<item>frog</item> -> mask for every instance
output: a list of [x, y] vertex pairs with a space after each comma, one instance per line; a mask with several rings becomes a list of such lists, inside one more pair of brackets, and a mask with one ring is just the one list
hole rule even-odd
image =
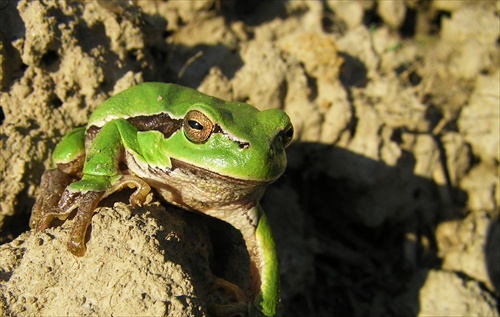
[[44, 231], [58, 219], [63, 222], [73, 215], [67, 248], [73, 255], [81, 257], [86, 253], [85, 236], [98, 204], [106, 197], [125, 188], [131, 188], [129, 201], [132, 208], [148, 204], [154, 191], [165, 202], [186, 210], [207, 215], [228, 223], [241, 233], [249, 256], [249, 285], [247, 290], [221, 278], [216, 278], [213, 286], [228, 289], [233, 300], [228, 304], [216, 304], [210, 309], [218, 316], [275, 316], [279, 302], [279, 276], [276, 249], [269, 221], [260, 204], [264, 190], [285, 172], [287, 161], [285, 148], [292, 142], [294, 132], [290, 117], [281, 109], [260, 110], [244, 102], [223, 100], [174, 83], [145, 82], [126, 89], [105, 100], [91, 114], [86, 126], [76, 128], [67, 133], [56, 146], [52, 154], [52, 166], [42, 174], [39, 194], [32, 209], [29, 226], [37, 233]]

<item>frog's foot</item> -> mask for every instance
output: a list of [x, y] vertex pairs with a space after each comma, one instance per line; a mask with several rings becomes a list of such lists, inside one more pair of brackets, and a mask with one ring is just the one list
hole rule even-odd
[[74, 209], [79, 208], [75, 216], [72, 231], [67, 246], [70, 252], [77, 256], [83, 256], [86, 250], [85, 245], [85, 237], [87, 229], [91, 221], [92, 216], [97, 205], [104, 195], [104, 192], [89, 191], [85, 193], [77, 191], [65, 190], [56, 207], [51, 208], [46, 210], [42, 210], [40, 215], [37, 219], [36, 224], [33, 222], [36, 232], [42, 231], [48, 227], [54, 218], [65, 220]]
[[217, 278], [214, 282], [211, 290], [211, 294], [217, 294], [226, 299], [227, 299], [227, 303], [212, 303], [209, 307], [210, 312], [214, 315], [220, 317], [244, 317], [248, 316], [249, 307], [250, 299], [240, 287], [221, 278]]
[[78, 207], [79, 200], [80, 196], [80, 192], [74, 192], [65, 190], [61, 196], [56, 206], [46, 208], [41, 211], [35, 224], [33, 224], [36, 232], [40, 232], [46, 229], [51, 223], [54, 218], [57, 218], [61, 220], [65, 220], [74, 209]]
[[131, 195], [129, 199], [130, 203], [133, 207], [137, 207], [141, 206], [146, 202], [148, 202], [148, 195], [151, 191], [151, 187], [142, 179], [136, 176], [130, 175], [122, 175], [118, 180], [114, 182], [112, 186], [105, 192], [104, 197], [106, 197], [109, 195], [126, 187], [132, 188], [135, 187], [136, 189]]
[[82, 194], [79, 191], [78, 204], [78, 211], [75, 217], [70, 239], [67, 244], [67, 246], [70, 252], [77, 256], [82, 256], [86, 253], [85, 238], [88, 226], [89, 226], [95, 209], [100, 200], [109, 195], [127, 186], [130, 188], [136, 187], [136, 190], [130, 195], [130, 204], [135, 207], [140, 206], [147, 201], [148, 195], [151, 189], [149, 185], [142, 179], [132, 175], [124, 175], [114, 182], [112, 186], [104, 192], [105, 191], [89, 191]]
[[29, 223], [31, 228], [37, 232], [43, 230], [48, 226], [55, 215], [62, 214], [57, 210], [57, 206], [66, 187], [68, 185], [73, 181], [73, 178], [68, 174], [58, 169], [46, 170], [42, 176], [40, 187], [40, 193], [33, 207]]

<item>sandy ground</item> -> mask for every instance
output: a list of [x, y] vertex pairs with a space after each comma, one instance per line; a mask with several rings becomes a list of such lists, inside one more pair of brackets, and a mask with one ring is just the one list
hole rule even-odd
[[0, 315], [129, 315], [208, 316], [207, 303], [214, 295], [209, 288], [215, 276], [222, 276], [248, 288], [245, 254], [239, 234], [228, 225], [160, 203], [156, 198], [149, 206], [134, 209], [127, 205], [126, 193], [109, 197], [94, 216], [85, 257], [75, 258], [64, 247], [71, 221], [34, 235], [27, 223], [42, 173], [49, 166], [51, 149], [70, 128], [85, 124], [90, 113], [106, 98], [132, 85], [145, 81], [176, 82], [225, 99], [245, 101], [261, 109], [282, 108], [291, 116], [297, 134], [288, 152], [289, 166], [284, 176], [269, 189], [262, 202], [275, 233], [281, 272], [281, 316], [498, 316], [500, 304], [500, 186], [499, 182], [500, 106], [499, 1], [279, 1], [257, 2], [212, 0], [198, 1], [52, 1], [25, 1], [1, 0], [0, 9]]

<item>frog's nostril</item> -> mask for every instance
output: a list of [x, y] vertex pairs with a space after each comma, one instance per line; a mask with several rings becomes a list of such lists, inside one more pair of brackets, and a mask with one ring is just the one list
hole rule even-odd
[[285, 128], [285, 129], [280, 131], [277, 136], [278, 137], [279, 137], [283, 146], [283, 147], [287, 147], [291, 142], [293, 138], [294, 130], [292, 125], [290, 125]]
[[242, 149], [248, 149], [250, 147], [250, 143], [246, 142], [239, 142], [239, 147]]

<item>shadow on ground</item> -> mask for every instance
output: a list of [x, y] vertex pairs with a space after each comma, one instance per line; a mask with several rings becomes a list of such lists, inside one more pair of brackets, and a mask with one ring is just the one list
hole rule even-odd
[[[460, 218], [458, 211], [464, 207], [467, 195], [459, 189], [437, 184], [429, 179], [414, 175], [413, 170], [415, 162], [411, 153], [405, 153], [393, 167], [346, 150], [319, 144], [296, 144], [289, 150], [290, 166], [284, 178], [276, 185], [286, 184], [294, 188], [300, 197], [300, 205], [308, 220], [312, 223], [311, 234], [316, 242], [313, 283], [307, 293], [300, 294], [286, 304], [286, 316], [346, 316], [416, 316], [419, 311], [419, 290], [425, 280], [427, 271], [440, 266], [434, 232], [438, 222]], [[277, 241], [278, 248], [287, 241]]]

